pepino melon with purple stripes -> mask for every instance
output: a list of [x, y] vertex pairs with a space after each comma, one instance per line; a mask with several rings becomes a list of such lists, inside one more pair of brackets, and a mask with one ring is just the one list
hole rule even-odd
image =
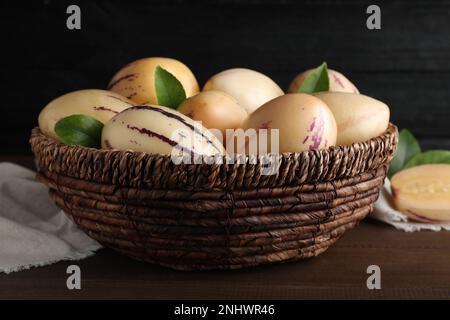
[[39, 115], [38, 121], [40, 129], [46, 136], [59, 140], [61, 138], [54, 132], [55, 124], [61, 119], [71, 115], [87, 115], [93, 117], [99, 121], [105, 123], [118, 113], [134, 105], [132, 101], [116, 93], [110, 91], [95, 89], [86, 89], [68, 93], [59, 97], [54, 99], [43, 108]]
[[216, 138], [214, 134], [197, 122], [182, 114], [172, 109], [160, 106], [147, 105], [143, 106], [134, 106], [115, 116], [108, 122], [105, 125], [102, 132], [102, 148], [109, 149], [129, 150], [153, 154], [172, 155], [181, 153], [195, 155], [224, 155], [224, 149], [222, 143]]

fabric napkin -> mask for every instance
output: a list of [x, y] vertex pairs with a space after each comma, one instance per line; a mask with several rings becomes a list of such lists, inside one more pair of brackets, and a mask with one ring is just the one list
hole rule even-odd
[[392, 194], [390, 180], [386, 178], [378, 200], [375, 204], [375, 211], [369, 216], [372, 218], [394, 226], [397, 229], [402, 230], [407, 232], [411, 232], [425, 230], [436, 231], [445, 230], [450, 231], [450, 223], [423, 223], [409, 220], [406, 215], [398, 211], [393, 207], [392, 202]]
[[101, 247], [99, 243], [85, 235], [60, 209], [55, 206], [49, 197], [47, 187], [36, 181], [34, 172], [15, 164], [3, 162], [0, 166], [0, 272], [8, 273], [31, 268], [29, 267], [47, 265], [63, 260], [78, 260], [88, 257]]

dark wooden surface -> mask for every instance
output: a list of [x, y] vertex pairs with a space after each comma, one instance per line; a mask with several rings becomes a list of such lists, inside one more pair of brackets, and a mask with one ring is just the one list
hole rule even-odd
[[[44, 0], [27, 2], [7, 0], [0, 3], [0, 35], [7, 45], [2, 51], [4, 57], [0, 59], [2, 91], [2, 124], [0, 128], [0, 153], [30, 153], [27, 141], [40, 109], [56, 96], [81, 88], [104, 88], [115, 71], [132, 60], [147, 56], [167, 56], [180, 59], [190, 66], [202, 85], [210, 75], [227, 68], [243, 66], [263, 71], [285, 88], [296, 73], [325, 61], [332, 67], [342, 71], [360, 88], [361, 92], [387, 102], [391, 107], [392, 119], [400, 128], [408, 127], [420, 138], [425, 148], [450, 148], [449, 110], [450, 56], [450, 1], [378, 1], [382, 15], [382, 30], [370, 31], [366, 28], [366, 8], [372, 1], [355, 0], [341, 1], [254, 0], [250, 1], [226, 0], [192, 1], [185, 0], [129, 1], [64, 1]], [[82, 30], [70, 32], [66, 27], [66, 6], [73, 3], [78, 4], [82, 12]]]
[[[383, 224], [370, 220], [365, 220], [355, 229], [349, 232], [324, 254], [315, 258], [298, 262], [232, 271], [196, 272], [180, 272], [134, 261], [106, 249], [100, 251], [92, 257], [76, 262], [64, 262], [7, 275], [0, 273], [0, 299], [54, 298], [63, 299], [83, 298], [142, 299], [311, 299], [315, 298], [328, 299], [378, 299], [382, 298], [403, 299], [450, 299], [450, 232], [427, 232], [405, 233]], [[82, 289], [74, 292], [66, 289], [67, 267], [72, 264], [80, 265], [82, 276]], [[369, 265], [378, 265], [381, 269], [381, 290], [368, 290], [366, 286], [367, 275], [366, 270]], [[33, 164], [31, 157], [0, 156], [0, 161], [11, 161], [32, 168]]]

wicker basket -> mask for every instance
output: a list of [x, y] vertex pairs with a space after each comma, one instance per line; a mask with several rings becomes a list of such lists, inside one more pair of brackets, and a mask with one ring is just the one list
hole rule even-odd
[[260, 175], [261, 164], [174, 164], [168, 156], [113, 150], [100, 150], [82, 147], [67, 146], [43, 135], [38, 128], [33, 129], [30, 141], [38, 166], [38, 179], [49, 187], [52, 198], [87, 234], [104, 245], [132, 258], [182, 270], [231, 269], [312, 257], [321, 253], [371, 212], [397, 144], [398, 136], [397, 129], [392, 123], [384, 134], [367, 142], [315, 151], [280, 155], [280, 168], [276, 175]]

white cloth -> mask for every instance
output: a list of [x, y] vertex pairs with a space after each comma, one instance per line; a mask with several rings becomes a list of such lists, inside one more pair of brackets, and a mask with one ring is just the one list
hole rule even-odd
[[383, 222], [389, 224], [393, 226], [397, 229], [402, 230], [407, 232], [411, 232], [425, 230], [436, 231], [445, 230], [450, 231], [450, 223], [425, 223], [410, 221], [406, 215], [398, 211], [393, 207], [392, 202], [392, 194], [390, 180], [386, 178], [378, 200], [375, 204], [375, 208], [374, 212], [370, 216], [370, 217]]
[[101, 248], [100, 244], [86, 235], [59, 209], [54, 205], [48, 194], [48, 188], [35, 180], [35, 172], [11, 163], [0, 163], [0, 272], [8, 273], [31, 268], [29, 267], [48, 265], [63, 260], [80, 260], [93, 254], [95, 250]]

